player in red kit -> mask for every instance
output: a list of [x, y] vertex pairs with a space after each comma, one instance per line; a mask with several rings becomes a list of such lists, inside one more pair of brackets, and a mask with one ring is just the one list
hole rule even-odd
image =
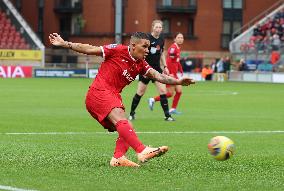
[[[174, 78], [178, 79], [178, 73], [179, 71], [182, 75], [183, 74], [183, 70], [180, 61], [180, 54], [181, 50], [180, 49], [180, 45], [183, 44], [184, 38], [182, 33], [177, 33], [175, 37], [174, 42], [169, 48], [167, 53], [167, 57], [166, 61], [170, 76], [174, 77]], [[167, 93], [166, 95], [168, 98], [173, 96], [174, 95], [172, 106], [170, 110], [169, 111], [170, 114], [180, 114], [182, 113], [176, 110], [176, 109], [182, 93], [182, 86], [180, 85], [167, 85]], [[152, 111], [153, 109], [154, 104], [156, 101], [160, 101], [160, 96], [156, 96], [156, 97], [148, 99], [149, 107]]]
[[119, 45], [113, 44], [99, 47], [86, 44], [68, 42], [63, 40], [57, 33], [50, 34], [49, 37], [50, 43], [56, 46], [60, 46], [65, 48], [69, 48], [77, 52], [91, 55], [95, 55], [104, 57], [104, 61], [102, 63], [95, 79], [89, 89], [85, 101], [88, 112], [106, 129], [111, 132], [116, 131], [118, 132], [118, 136], [113, 157], [110, 162], [110, 166], [119, 166], [138, 167], [140, 165], [128, 159], [125, 155], [129, 148], [130, 147], [136, 151], [139, 162], [144, 162], [154, 157], [162, 155], [168, 151], [168, 147], [166, 146], [155, 148], [145, 146], [138, 138], [132, 126], [127, 119], [125, 114], [125, 110], [120, 93], [124, 87], [132, 82], [138, 74], [145, 75], [162, 83], [169, 84], [178, 84], [187, 86], [194, 83], [194, 81], [188, 78], [178, 79], [173, 78], [160, 73], [150, 67], [144, 59], [148, 52], [149, 42], [147, 34], [139, 32], [132, 34], [129, 46]]

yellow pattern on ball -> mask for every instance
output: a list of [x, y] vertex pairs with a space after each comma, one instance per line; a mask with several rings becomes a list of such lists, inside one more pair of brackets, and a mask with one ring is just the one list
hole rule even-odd
[[216, 136], [211, 139], [208, 145], [208, 149], [211, 155], [217, 160], [223, 161], [228, 159], [232, 157], [235, 152], [235, 146], [233, 141], [227, 137], [223, 136]]

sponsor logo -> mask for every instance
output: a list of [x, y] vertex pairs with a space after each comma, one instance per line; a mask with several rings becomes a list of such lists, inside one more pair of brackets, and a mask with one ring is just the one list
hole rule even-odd
[[157, 50], [160, 50], [161, 48], [158, 44], [156, 47]]
[[39, 50], [7, 50], [3, 49], [5, 50], [0, 50], [0, 60], [42, 60], [42, 52]]
[[134, 78], [132, 77], [131, 76], [126, 69], [125, 69], [122, 74], [122, 75], [126, 77], [127, 80], [131, 82], [134, 81]]
[[110, 49], [118, 47], [117, 46], [117, 44], [110, 44], [106, 46], [106, 47]]
[[30, 66], [0, 66], [0, 78], [19, 78], [32, 77], [32, 67]]

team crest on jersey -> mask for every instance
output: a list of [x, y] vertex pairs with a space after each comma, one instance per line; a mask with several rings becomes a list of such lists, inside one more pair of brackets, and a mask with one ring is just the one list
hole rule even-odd
[[106, 46], [106, 47], [110, 49], [118, 47], [117, 46], [117, 44], [110, 44]]
[[158, 44], [156, 47], [157, 50], [160, 50], [161, 48]]
[[175, 52], [175, 48], [170, 48], [170, 54], [173, 54]]

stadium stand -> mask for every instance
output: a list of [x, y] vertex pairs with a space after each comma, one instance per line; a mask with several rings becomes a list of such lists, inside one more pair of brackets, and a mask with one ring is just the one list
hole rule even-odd
[[240, 48], [245, 48], [255, 50], [270, 50], [278, 50], [283, 46], [284, 38], [283, 34], [284, 26], [284, 8], [279, 11], [272, 17], [268, 17], [265, 21], [265, 22], [261, 24], [257, 24], [253, 29], [253, 34], [252, 34], [248, 43], [243, 43]]
[[[230, 42], [230, 50], [235, 60], [245, 59], [248, 66], [249, 71], [254, 71], [260, 69], [260, 71], [272, 72], [273, 71], [279, 71], [279, 66], [284, 64], [281, 60], [279, 55], [282, 55], [284, 51], [284, 1], [282, 0], [277, 3], [273, 5], [249, 23], [234, 33], [236, 34], [243, 30], [247, 27], [248, 28]], [[251, 23], [250, 27], [247, 26]]]
[[10, 65], [25, 66], [44, 67], [45, 63], [45, 47], [39, 38], [31, 28], [29, 25], [9, 0], [1, 0], [0, 3], [0, 52], [1, 50], [0, 59], [0, 65], [4, 65], [8, 66]]
[[[254, 39], [253, 35], [257, 33], [255, 36], [259, 36], [257, 35], [262, 32], [261, 31], [257, 31], [256, 28], [263, 26], [263, 30], [266, 27], [270, 28], [271, 26], [273, 29], [272, 25], [270, 26], [266, 23], [272, 23], [276, 22], [272, 20], [279, 18], [277, 17], [280, 15], [284, 8], [284, 0], [280, 0], [267, 9], [250, 21], [240, 28], [236, 30], [233, 34], [233, 39], [230, 43], [230, 52], [235, 54], [236, 53], [240, 53], [246, 51], [247, 46], [243, 46], [248, 43], [251, 47], [253, 46], [253, 42], [254, 42], [258, 39]], [[271, 30], [275, 33], [275, 29]], [[260, 35], [266, 35], [264, 33]]]
[[30, 45], [29, 45], [21, 34], [19, 30], [17, 30], [15, 26], [4, 12], [0, 10], [0, 49], [30, 49]]

